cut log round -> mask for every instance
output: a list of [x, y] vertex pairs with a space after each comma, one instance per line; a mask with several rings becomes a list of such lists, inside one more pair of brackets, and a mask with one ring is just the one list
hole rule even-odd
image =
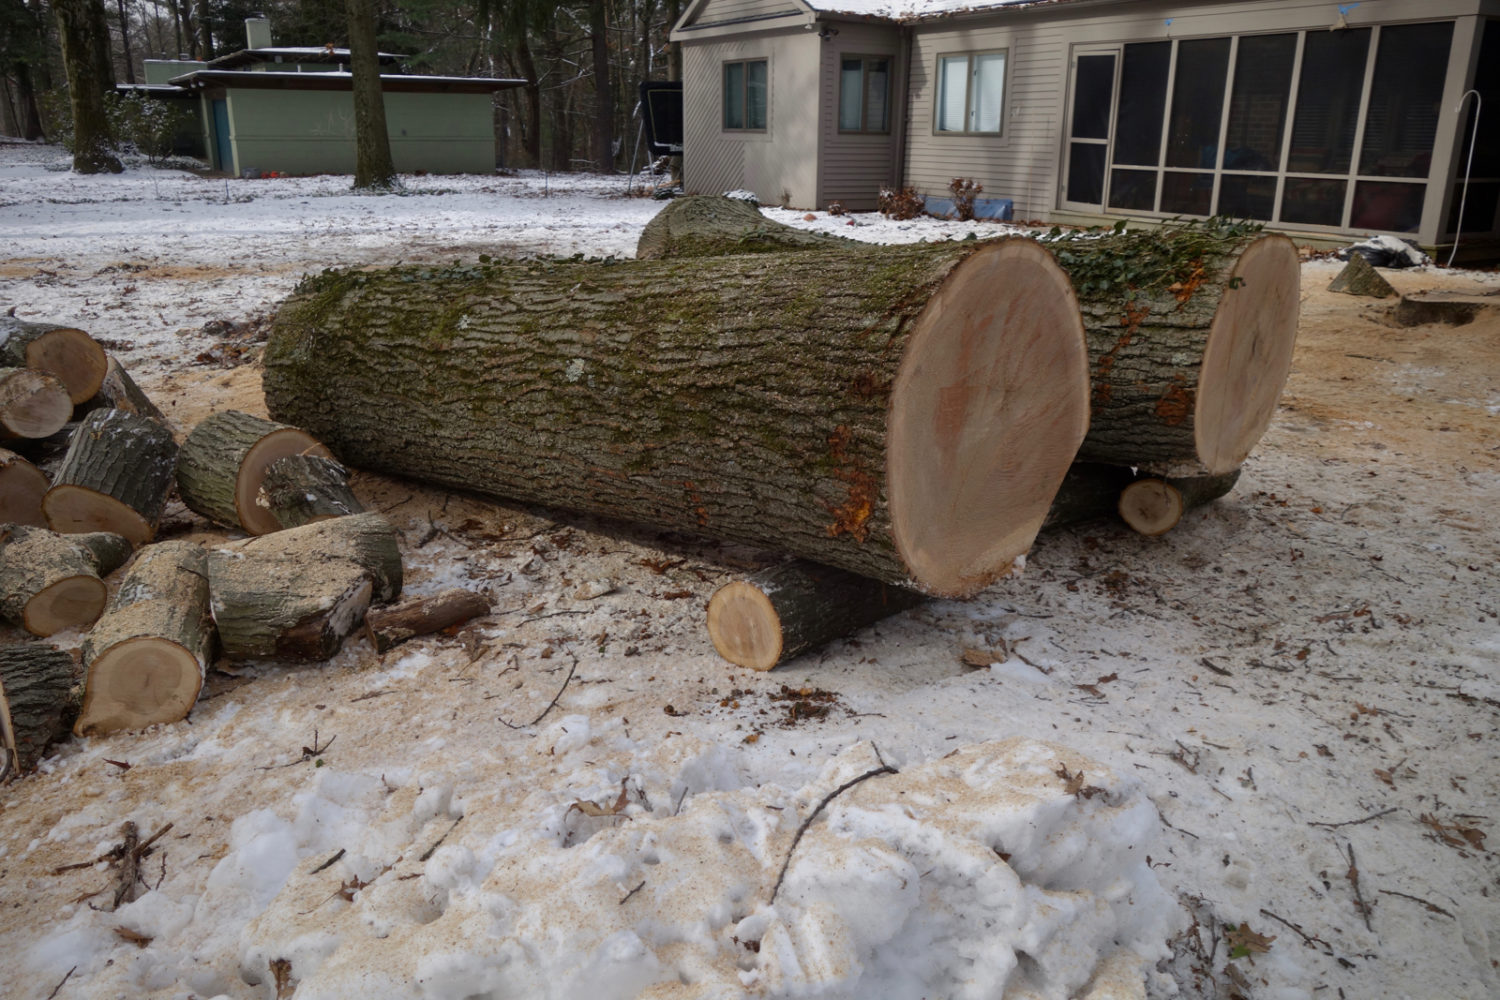
[[280, 458], [297, 455], [330, 456], [327, 450], [308, 432], [238, 411], [224, 411], [205, 418], [185, 439], [178, 457], [176, 476], [180, 497], [189, 508], [221, 524], [259, 536], [282, 528], [270, 510], [256, 503], [267, 469]]
[[98, 410], [81, 420], [65, 457], [43, 501], [43, 512], [53, 530], [66, 533], [108, 531], [124, 536], [137, 546], [153, 538], [172, 482], [178, 448], [169, 429], [161, 422], [116, 410]]
[[324, 660], [336, 653], [345, 638], [362, 624], [368, 604], [389, 601], [399, 593], [403, 577], [396, 530], [379, 514], [367, 513], [325, 520], [236, 543], [211, 553], [209, 560], [213, 612], [224, 655], [232, 659], [264, 659]]
[[36, 439], [48, 437], [62, 428], [71, 416], [73, 407], [63, 383], [52, 374], [38, 369], [14, 367], [0, 367], [0, 437]]
[[196, 702], [213, 650], [214, 630], [209, 611], [207, 553], [200, 545], [183, 540], [169, 540], [144, 548], [126, 576], [109, 608], [86, 638], [82, 651], [87, 669], [82, 708], [74, 729], [78, 735], [95, 735], [177, 721], [185, 717]]
[[416, 598], [386, 608], [370, 610], [365, 619], [366, 629], [378, 652], [383, 652], [409, 639], [439, 631], [487, 614], [491, 606], [489, 600], [480, 594], [460, 588], [449, 588], [432, 595]]
[[112, 354], [107, 361], [106, 371], [97, 394], [77, 406], [75, 415], [80, 417], [97, 409], [117, 409], [165, 423], [166, 419], [162, 412], [138, 386], [130, 376], [127, 370]]
[[65, 629], [91, 625], [103, 612], [109, 593], [101, 578], [123, 563], [130, 553], [130, 543], [116, 534], [62, 535], [43, 528], [8, 525], [0, 527], [0, 616], [21, 626], [36, 636], [49, 636]]
[[770, 670], [802, 654], [921, 603], [925, 598], [917, 592], [802, 560], [794, 560], [721, 587], [711, 598], [707, 610], [707, 631], [719, 655], [734, 664], [759, 671]]
[[1145, 477], [1136, 480], [1120, 491], [1118, 512], [1127, 525], [1140, 534], [1151, 536], [1161, 535], [1175, 527], [1185, 511], [1222, 497], [1232, 489], [1240, 475], [1240, 469], [1222, 475], [1172, 479]]
[[1103, 237], [1091, 248], [1080, 243], [1059, 256], [1078, 283], [1091, 360], [1093, 416], [1079, 459], [1138, 467], [1152, 474], [1170, 476], [1218, 475], [1230, 472], [1243, 462], [1268, 427], [1290, 369], [1300, 302], [1299, 260], [1295, 245], [1285, 236], [1267, 235], [1252, 239], [1233, 239], [1203, 256], [1199, 271], [1188, 280], [1126, 300], [1119, 291], [1091, 294], [1079, 263], [1091, 253], [1110, 253], [1111, 237]]
[[67, 737], [78, 711], [79, 668], [72, 655], [48, 645], [37, 643], [15, 643], [0, 647], [0, 742], [6, 759], [0, 762], [0, 782], [13, 775], [30, 773], [51, 745]]
[[53, 374], [65, 385], [71, 404], [77, 404], [89, 399], [99, 391], [107, 366], [107, 356], [102, 347], [83, 330], [58, 324], [19, 320], [13, 316], [0, 316], [0, 364], [37, 369]]
[[41, 509], [41, 501], [49, 485], [46, 475], [28, 460], [12, 452], [0, 447], [0, 524], [20, 524], [32, 526], [45, 526], [46, 522]]
[[674, 199], [643, 228], [636, 252], [637, 259], [657, 259], [803, 250], [817, 248], [854, 248], [866, 246], [847, 239], [797, 229], [766, 218], [755, 205], [743, 200], [719, 196], [690, 195]]
[[270, 511], [281, 528], [291, 528], [320, 520], [363, 512], [364, 508], [348, 486], [348, 471], [335, 460], [311, 455], [291, 455], [277, 460], [267, 468], [257, 499], [257, 506]]
[[1077, 307], [1066, 277], [1034, 240], [1009, 240], [869, 249], [858, 255], [786, 254], [603, 263], [553, 261], [441, 271], [423, 269], [330, 273], [311, 281], [279, 311], [266, 353], [265, 393], [273, 417], [307, 427], [350, 464], [476, 491], [756, 544], [934, 594], [968, 596], [1007, 571], [1037, 532], [1087, 424], [1087, 374]]

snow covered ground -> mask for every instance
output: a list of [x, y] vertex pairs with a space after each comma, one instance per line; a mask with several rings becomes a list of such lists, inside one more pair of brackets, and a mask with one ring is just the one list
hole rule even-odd
[[[1494, 572], [1500, 534], [1500, 322], [1404, 330], [1384, 323], [1386, 307], [1324, 292], [1336, 265], [1308, 263], [1296, 366], [1279, 415], [1232, 494], [1154, 540], [1105, 523], [1040, 538], [1024, 573], [967, 602], [932, 602], [768, 675], [733, 670], [715, 656], [701, 625], [706, 597], [760, 555], [356, 474], [355, 490], [405, 532], [409, 594], [460, 584], [488, 591], [497, 613], [456, 636], [420, 639], [380, 656], [361, 638], [324, 666], [259, 665], [216, 673], [186, 722], [62, 745], [37, 775], [0, 789], [0, 958], [7, 997], [394, 998], [1044, 997], [1479, 998], [1500, 994], [1500, 868], [1488, 844], [1500, 806], [1500, 616]], [[25, 317], [73, 321], [107, 343], [184, 431], [214, 408], [260, 409], [255, 330], [302, 274], [327, 267], [545, 253], [627, 256], [660, 203], [626, 195], [623, 177], [408, 178], [404, 196], [350, 196], [346, 177], [229, 181], [143, 168], [92, 179], [63, 172], [55, 148], [0, 143], [0, 300]], [[767, 211], [778, 220], [877, 241], [987, 236], [1001, 226]], [[104, 860], [129, 820], [145, 838], [168, 826], [142, 864], [139, 898], [111, 909], [119, 868]], [[1388, 274], [1398, 288], [1496, 289], [1494, 275], [1436, 270]], [[164, 531], [211, 542], [225, 536], [175, 505]]]

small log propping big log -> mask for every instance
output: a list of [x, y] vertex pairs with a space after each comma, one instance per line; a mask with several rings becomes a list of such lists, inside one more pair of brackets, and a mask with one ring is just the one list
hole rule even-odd
[[78, 690], [81, 673], [73, 656], [52, 646], [38, 643], [16, 643], [0, 646], [0, 743], [4, 759], [0, 761], [0, 781], [31, 772], [51, 745], [67, 737], [78, 711]]
[[0, 524], [21, 524], [31, 526], [45, 527], [46, 521], [41, 508], [41, 501], [49, 485], [45, 473], [23, 457], [0, 447]]
[[109, 592], [102, 580], [129, 559], [132, 544], [120, 535], [105, 532], [61, 535], [46, 529], [9, 524], [0, 526], [0, 617], [18, 624], [36, 636], [49, 636], [68, 628], [89, 626], [103, 613]]
[[0, 366], [26, 367], [52, 373], [64, 384], [71, 404], [75, 405], [91, 398], [99, 391], [107, 368], [107, 357], [104, 349], [83, 330], [55, 323], [20, 320], [13, 315], [0, 315]]
[[270, 509], [257, 503], [268, 468], [282, 457], [301, 455], [328, 457], [329, 453], [313, 436], [298, 428], [280, 424], [243, 412], [230, 410], [216, 413], [202, 420], [184, 440], [177, 460], [176, 479], [180, 497], [190, 509], [220, 524], [260, 536], [283, 528]]
[[264, 389], [272, 417], [305, 427], [348, 463], [459, 488], [754, 544], [940, 595], [966, 597], [1003, 574], [1030, 545], [1087, 424], [1086, 358], [1076, 305], [1065, 276], [1034, 240], [1012, 240], [880, 248], [847, 255], [810, 252], [654, 261], [541, 261], [440, 270], [418, 268], [332, 273], [312, 279], [280, 309], [267, 347]]
[[67, 423], [73, 409], [65, 385], [49, 372], [32, 368], [0, 366], [0, 438], [15, 439], [41, 439], [53, 435]]
[[149, 418], [114, 409], [93, 411], [81, 421], [41, 506], [51, 528], [63, 533], [109, 531], [123, 536], [137, 546], [153, 538], [171, 486], [178, 448], [170, 430], [164, 424]]

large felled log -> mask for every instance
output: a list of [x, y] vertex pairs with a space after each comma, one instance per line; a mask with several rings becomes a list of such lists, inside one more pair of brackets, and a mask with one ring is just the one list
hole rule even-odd
[[45, 526], [46, 522], [41, 510], [41, 500], [49, 485], [46, 475], [29, 461], [13, 452], [0, 448], [0, 524], [21, 524], [33, 526]]
[[755, 205], [743, 200], [717, 196], [691, 195], [673, 200], [643, 228], [637, 247], [637, 259], [660, 259], [678, 257], [700, 257], [747, 253], [780, 252], [820, 248], [848, 249], [863, 246], [854, 241], [797, 229], [766, 218]]
[[63, 533], [109, 531], [123, 536], [138, 545], [153, 538], [173, 479], [178, 447], [169, 429], [158, 421], [117, 410], [98, 410], [85, 417], [75, 430], [69, 449], [43, 501], [43, 511], [52, 529]]
[[386, 519], [374, 512], [320, 521], [240, 542], [213, 552], [209, 559], [213, 612], [224, 654], [233, 659], [275, 659], [318, 660], [330, 658], [363, 620], [369, 604], [387, 602], [399, 594], [403, 570], [396, 532]]
[[20, 320], [12, 315], [2, 315], [0, 319], [0, 364], [37, 369], [54, 374], [66, 387], [72, 405], [89, 399], [98, 392], [106, 371], [107, 357], [102, 347], [83, 330], [53, 323]]
[[875, 248], [856, 256], [807, 253], [604, 263], [552, 261], [437, 271], [415, 268], [326, 274], [308, 282], [278, 313], [266, 353], [265, 393], [272, 416], [307, 427], [348, 463], [457, 487], [766, 546], [882, 580], [952, 597], [971, 594], [999, 576], [1029, 547], [1087, 424], [1086, 360], [1075, 303], [1065, 276], [1037, 243], [1019, 240]]
[[1051, 243], [1079, 295], [1090, 351], [1093, 413], [1089, 433], [1078, 453], [1081, 460], [1135, 466], [1153, 474], [1182, 477], [1226, 474], [1240, 465], [1268, 427], [1290, 368], [1300, 302], [1299, 260], [1294, 243], [1281, 235], [1240, 235], [1191, 227], [1157, 233], [1129, 233]]
[[365, 619], [365, 627], [378, 652], [384, 652], [396, 645], [418, 636], [430, 634], [488, 614], [491, 604], [483, 595], [460, 588], [449, 588], [435, 594], [413, 599], [385, 608], [370, 610]]
[[290, 528], [320, 520], [363, 512], [364, 508], [348, 485], [348, 471], [333, 459], [309, 455], [291, 455], [277, 460], [267, 468], [256, 502], [259, 507], [269, 510], [281, 528]]
[[109, 594], [102, 579], [129, 559], [131, 543], [119, 535], [104, 532], [63, 536], [47, 529], [10, 524], [0, 526], [0, 616], [21, 626], [36, 636], [49, 636], [68, 628], [87, 626], [95, 621], [103, 611]]
[[72, 655], [48, 645], [37, 643], [15, 643], [0, 647], [0, 742], [5, 758], [0, 764], [0, 780], [32, 771], [50, 746], [66, 737], [78, 712], [79, 669]]
[[328, 458], [328, 452], [313, 436], [298, 428], [275, 423], [240, 411], [222, 411], [203, 419], [185, 439], [178, 457], [176, 475], [179, 494], [189, 508], [217, 522], [258, 536], [282, 528], [270, 510], [256, 502], [268, 467], [283, 457], [306, 454]]
[[93, 735], [177, 721], [185, 717], [196, 702], [213, 649], [214, 629], [210, 615], [206, 550], [187, 540], [169, 540], [144, 548], [125, 577], [109, 608], [84, 640], [83, 655], [87, 670], [82, 706], [74, 731], [80, 735]]
[[64, 384], [52, 374], [38, 369], [18, 367], [0, 367], [0, 437], [36, 439], [45, 438], [55, 433], [67, 423], [73, 408]]
[[117, 409], [140, 416], [151, 418], [165, 423], [166, 419], [162, 412], [139, 387], [130, 376], [127, 369], [111, 354], [107, 360], [106, 370], [99, 389], [90, 399], [78, 404], [75, 415], [80, 416], [98, 409]]

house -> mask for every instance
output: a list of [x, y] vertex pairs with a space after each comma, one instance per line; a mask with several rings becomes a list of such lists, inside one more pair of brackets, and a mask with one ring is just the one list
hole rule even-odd
[[[332, 47], [272, 47], [269, 22], [260, 17], [246, 20], [248, 49], [189, 67], [189, 71], [170, 78], [170, 85], [194, 95], [201, 108], [206, 148], [213, 168], [237, 175], [274, 172], [291, 174], [352, 173], [355, 167], [354, 114], [348, 50]], [[521, 80], [410, 75], [398, 72], [399, 55], [380, 53], [381, 80], [392, 159], [398, 172], [491, 173], [496, 165], [493, 94], [525, 83]]]
[[[684, 190], [708, 193], [749, 188], [764, 203], [871, 210], [881, 186], [912, 186], [934, 203], [957, 177], [978, 181], [996, 213], [1057, 223], [1220, 215], [1255, 219], [1311, 239], [1391, 232], [1434, 248], [1450, 246], [1461, 227], [1464, 251], [1500, 250], [1500, 0], [693, 0], [671, 34], [684, 45]], [[1484, 114], [1470, 162], [1478, 99]]]

